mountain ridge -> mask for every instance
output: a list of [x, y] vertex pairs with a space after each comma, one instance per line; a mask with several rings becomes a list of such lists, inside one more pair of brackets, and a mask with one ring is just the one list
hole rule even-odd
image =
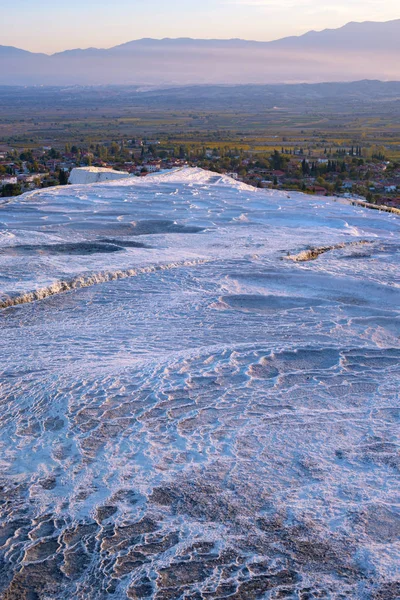
[[255, 45], [266, 46], [280, 44], [292, 40], [300, 41], [312, 37], [319, 37], [325, 35], [342, 32], [354, 27], [362, 27], [371, 25], [377, 28], [391, 26], [398, 27], [400, 32], [400, 18], [383, 22], [373, 21], [366, 21], [360, 22], [352, 21], [338, 28], [325, 28], [321, 30], [309, 30], [303, 34], [288, 36], [267, 41], [241, 38], [195, 38], [183, 36], [174, 38], [170, 37], [156, 38], [147, 37], [130, 40], [114, 46], [98, 48], [97, 47], [79, 48], [71, 48], [53, 53], [34, 52], [14, 46], [5, 46], [0, 44], [0, 49], [13, 50], [34, 55], [52, 57], [75, 52], [85, 52], [94, 51], [105, 52], [120, 49], [131, 45], [152, 44], [166, 44], [164, 43], [178, 44], [182, 42], [189, 43], [198, 43], [206, 45], [216, 43], [221, 45], [235, 43], [242, 45]]
[[0, 85], [17, 85], [42, 84], [46, 85], [83, 84], [93, 85], [112, 84], [174, 84], [178, 85], [214, 83], [286, 83], [295, 82], [314, 83], [322, 81], [347, 81], [365, 79], [400, 80], [400, 19], [383, 22], [351, 22], [339, 28], [308, 32], [299, 36], [291, 36], [268, 42], [248, 40], [238, 38], [224, 39], [169, 38], [145, 38], [129, 41], [110, 48], [75, 48], [49, 55], [31, 52], [10, 46], [0, 46]]

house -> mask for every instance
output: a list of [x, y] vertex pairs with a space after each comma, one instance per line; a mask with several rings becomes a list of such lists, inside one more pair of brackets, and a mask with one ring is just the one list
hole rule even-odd
[[169, 163], [170, 167], [174, 168], [177, 167], [181, 167], [185, 165], [187, 165], [187, 161], [183, 159], [173, 158], [172, 157], [169, 161]]
[[147, 170], [149, 173], [153, 173], [161, 170], [161, 161], [148, 161], [145, 166]]
[[23, 183], [34, 183], [36, 179], [40, 178], [41, 176], [38, 174], [21, 174], [17, 176], [18, 182]]
[[0, 177], [0, 187], [3, 187], [7, 185], [16, 185], [18, 180], [16, 176], [3, 176], [5, 177]]
[[60, 163], [60, 161], [55, 159], [50, 159], [52, 160], [47, 160], [45, 163], [46, 168], [50, 170], [51, 171], [55, 171], [57, 167]]

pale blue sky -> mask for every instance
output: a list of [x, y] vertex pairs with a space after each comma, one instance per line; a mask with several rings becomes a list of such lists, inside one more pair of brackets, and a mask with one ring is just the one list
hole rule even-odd
[[92, 46], [107, 47], [142, 37], [157, 37], [239, 38], [262, 40], [276, 39], [288, 35], [297, 35], [312, 29], [318, 30], [338, 27], [350, 21], [360, 21], [371, 20], [382, 21], [400, 18], [400, 0], [79, 0], [0, 0], [1, 12], [0, 44], [17, 46], [24, 49], [49, 53], [71, 48]]

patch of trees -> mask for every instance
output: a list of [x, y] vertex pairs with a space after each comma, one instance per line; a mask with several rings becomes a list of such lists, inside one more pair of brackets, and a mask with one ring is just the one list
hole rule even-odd
[[20, 195], [22, 192], [21, 186], [18, 184], [7, 184], [2, 187], [1, 192], [2, 190], [2, 197], [12, 197]]

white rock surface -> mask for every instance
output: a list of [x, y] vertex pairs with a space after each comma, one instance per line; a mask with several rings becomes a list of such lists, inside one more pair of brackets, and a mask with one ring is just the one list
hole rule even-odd
[[49, 187], [0, 204], [0, 597], [14, 600], [199, 599], [256, 600], [260, 599], [391, 600], [399, 598], [400, 514], [399, 508], [400, 340], [400, 221], [397, 215], [370, 210], [341, 201], [298, 193], [255, 189], [221, 175], [197, 169], [185, 168], [166, 173], [99, 184]]
[[112, 169], [97, 167], [80, 167], [72, 170], [69, 179], [69, 184], [88, 184], [99, 183], [114, 180], [124, 179], [130, 176], [128, 172], [122, 171], [116, 171]]

